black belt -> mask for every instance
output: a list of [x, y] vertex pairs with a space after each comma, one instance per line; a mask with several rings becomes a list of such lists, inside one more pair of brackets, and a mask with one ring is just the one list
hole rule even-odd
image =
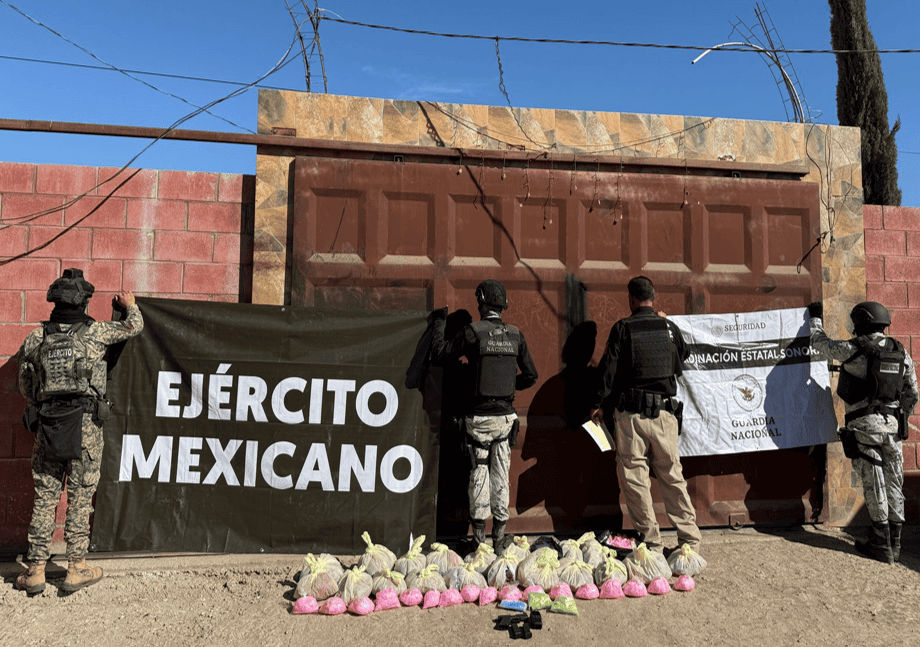
[[852, 421], [857, 419], [874, 413], [878, 413], [886, 415], [891, 415], [895, 416], [899, 412], [899, 408], [889, 404], [879, 404], [873, 404], [850, 412], [845, 414], [845, 423], [848, 424]]
[[616, 408], [630, 412], [643, 414], [651, 418], [657, 418], [661, 410], [675, 414], [680, 404], [673, 396], [636, 389], [628, 389], [620, 395]]

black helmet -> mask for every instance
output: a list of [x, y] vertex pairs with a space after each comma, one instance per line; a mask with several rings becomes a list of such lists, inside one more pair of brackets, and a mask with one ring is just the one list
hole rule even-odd
[[476, 296], [477, 302], [481, 305], [486, 305], [503, 309], [507, 309], [508, 305], [506, 290], [503, 285], [499, 281], [488, 279], [479, 284], [476, 290]]
[[891, 325], [890, 312], [880, 303], [869, 301], [858, 303], [851, 311], [850, 317], [855, 327], [864, 327], [868, 326], [882, 328], [886, 327]]
[[84, 279], [82, 269], [65, 269], [61, 278], [54, 281], [48, 290], [46, 300], [50, 302], [66, 304], [73, 306], [83, 306], [92, 296], [94, 292], [94, 286]]

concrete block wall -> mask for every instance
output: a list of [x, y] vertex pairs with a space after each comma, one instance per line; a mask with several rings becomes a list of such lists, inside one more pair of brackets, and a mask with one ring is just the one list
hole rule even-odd
[[[910, 352], [915, 362], [920, 366], [920, 207], [889, 207], [865, 205], [863, 209], [865, 234], [866, 264], [866, 299], [884, 304], [891, 311], [892, 323], [889, 333], [901, 341]], [[902, 445], [904, 461], [906, 509], [908, 522], [916, 522], [920, 517], [920, 414], [910, 417], [910, 435]]]
[[[45, 299], [48, 286], [66, 267], [80, 267], [96, 289], [88, 311], [96, 319], [111, 318], [111, 299], [118, 291], [129, 290], [140, 296], [232, 302], [251, 302], [254, 177], [241, 175], [129, 169], [106, 183], [119, 169], [107, 168], [23, 164], [0, 161], [0, 278], [0, 554], [24, 550], [33, 497], [30, 461], [34, 437], [22, 428], [21, 417], [26, 403], [18, 392], [15, 354], [27, 333], [50, 314], [51, 306]], [[62, 540], [66, 494], [58, 511], [59, 526], [54, 539]]]

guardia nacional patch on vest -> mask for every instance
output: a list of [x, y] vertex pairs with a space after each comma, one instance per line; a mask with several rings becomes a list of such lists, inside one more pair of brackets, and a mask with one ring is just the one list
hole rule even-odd
[[505, 323], [484, 320], [470, 324], [477, 337], [479, 348], [479, 360], [477, 386], [477, 395], [482, 397], [505, 398], [514, 396], [517, 371], [516, 359], [520, 348], [520, 332], [516, 327]]

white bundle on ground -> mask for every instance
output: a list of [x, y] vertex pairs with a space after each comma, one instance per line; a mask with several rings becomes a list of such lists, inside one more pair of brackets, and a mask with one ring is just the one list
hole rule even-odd
[[366, 571], [365, 566], [356, 566], [345, 571], [339, 583], [339, 596], [348, 606], [354, 600], [370, 596], [372, 591], [373, 582], [372, 578]]
[[581, 539], [566, 539], [561, 542], [562, 558], [568, 558], [574, 560], [583, 560], [583, 552], [580, 547]]
[[308, 595], [318, 601], [322, 601], [334, 596], [338, 593], [339, 587], [338, 580], [333, 578], [325, 568], [324, 562], [314, 559], [309, 567], [304, 569], [301, 573], [295, 592], [297, 599]]
[[420, 570], [427, 565], [427, 558], [422, 552], [422, 545], [426, 539], [426, 535], [420, 535], [413, 543], [409, 550], [395, 561], [393, 569], [404, 575]]
[[522, 570], [526, 569], [530, 569], [537, 559], [545, 555], [551, 555], [557, 560], [556, 565], [558, 569], [558, 553], [554, 548], [547, 546], [542, 546], [544, 547], [537, 548], [527, 555], [520, 562], [517, 568], [516, 575], [517, 579], [524, 586], [522, 578]]
[[580, 540], [579, 545], [583, 555], [581, 559], [596, 568], [602, 562], [608, 550], [596, 538], [593, 533], [585, 533]]
[[405, 576], [397, 571], [391, 569], [387, 569], [372, 578], [372, 594], [376, 596], [381, 591], [388, 589], [394, 590], [397, 595], [407, 589]]
[[531, 553], [530, 548], [530, 543], [526, 537], [527, 536], [514, 536], [512, 540], [506, 547], [501, 556], [513, 555], [517, 557], [519, 561], [523, 561]]
[[671, 571], [666, 559], [662, 554], [649, 550], [645, 543], [640, 543], [624, 560], [629, 573], [630, 579], [638, 580], [647, 585], [653, 580], [660, 577], [667, 578], [671, 577]]
[[304, 559], [304, 565], [301, 575], [308, 574], [313, 568], [315, 564], [330, 574], [333, 580], [338, 581], [344, 572], [344, 568], [337, 558], [333, 555], [324, 553], [317, 555], [310, 553]]
[[506, 554], [497, 558], [488, 568], [485, 575], [488, 584], [498, 589], [507, 584], [517, 584], [516, 572], [520, 561], [516, 555], [512, 554]]
[[672, 553], [667, 560], [673, 575], [679, 576], [685, 575], [693, 577], [699, 574], [707, 565], [707, 561], [696, 552], [687, 544], [682, 544], [680, 549]]
[[[324, 553], [317, 555], [310, 553], [303, 560], [303, 568], [297, 581], [296, 593], [298, 598], [308, 595], [321, 602], [327, 598], [335, 595], [335, 591], [329, 595], [323, 595], [322, 591], [327, 588], [327, 583], [331, 581], [337, 592], [340, 579], [344, 570], [341, 563], [334, 556]], [[306, 593], [307, 589], [318, 592], [324, 597], [318, 597], [312, 593]], [[328, 580], [319, 574], [321, 571], [329, 576]]]
[[628, 571], [626, 565], [615, 557], [615, 553], [610, 553], [605, 556], [603, 560], [594, 570], [594, 577], [595, 583], [599, 586], [603, 586], [607, 581], [616, 580], [621, 584], [625, 584], [629, 578]]
[[445, 583], [449, 589], [462, 590], [465, 585], [472, 585], [483, 589], [487, 584], [485, 578], [476, 568], [475, 564], [471, 562], [450, 569], [445, 575]]
[[431, 591], [441, 592], [447, 589], [444, 577], [439, 573], [439, 568], [437, 564], [429, 564], [416, 573], [411, 574], [407, 577], [406, 584], [409, 589], [416, 588], [424, 595]]
[[427, 556], [427, 565], [436, 564], [441, 573], [445, 573], [452, 568], [463, 564], [463, 559], [454, 551], [444, 544], [436, 542], [431, 544], [431, 551]]
[[497, 557], [493, 548], [484, 543], [478, 545], [476, 550], [467, 555], [464, 559], [464, 563], [474, 563], [477, 571], [484, 574]]
[[388, 548], [381, 544], [374, 544], [371, 540], [369, 533], [365, 531], [361, 536], [364, 541], [367, 545], [367, 549], [360, 559], [360, 564], [365, 567], [367, 573], [372, 576], [377, 574], [387, 569], [392, 568], [396, 560], [395, 554]]
[[525, 560], [518, 569], [518, 580], [525, 588], [535, 584], [541, 586], [545, 591], [549, 591], [559, 580], [558, 574], [559, 562], [555, 550], [551, 549], [538, 551], [538, 556], [534, 561]]
[[594, 575], [592, 567], [582, 560], [575, 559], [564, 565], [560, 565], [558, 572], [559, 580], [568, 584], [574, 592], [582, 586], [589, 584], [594, 584]]

